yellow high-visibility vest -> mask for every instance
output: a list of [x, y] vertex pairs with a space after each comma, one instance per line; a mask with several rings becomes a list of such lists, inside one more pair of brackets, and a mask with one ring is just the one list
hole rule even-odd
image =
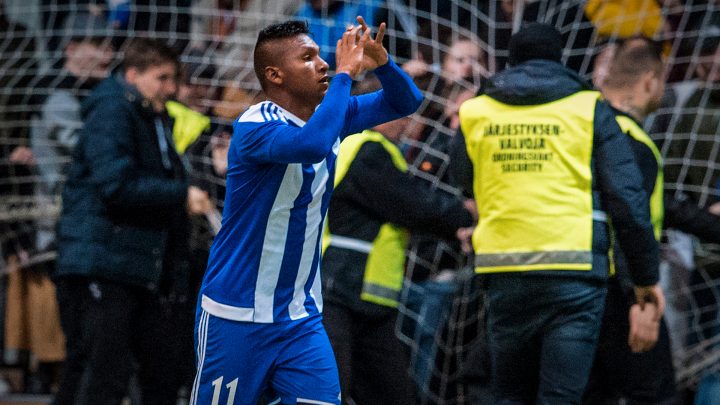
[[[399, 295], [402, 288], [404, 276], [405, 253], [409, 238], [408, 232], [404, 229], [389, 223], [384, 223], [381, 227], [375, 239], [370, 242], [346, 236], [331, 235], [326, 227], [323, 239], [323, 251], [331, 246], [362, 252], [368, 255], [365, 268], [361, 298], [366, 301], [385, 306], [397, 307]], [[374, 131], [366, 130], [359, 134], [353, 135], [347, 138], [341, 143], [336, 162], [335, 188], [339, 185], [344, 178], [361, 147], [367, 142], [379, 142], [390, 155], [395, 166], [403, 172], [407, 172], [407, 164], [399, 149], [381, 134]]]
[[642, 143], [650, 149], [654, 156], [657, 162], [657, 172], [656, 179], [653, 191], [650, 197], [650, 213], [656, 239], [659, 241], [661, 237], [664, 218], [664, 204], [663, 197], [664, 189], [663, 162], [662, 157], [656, 145], [644, 130], [631, 118], [623, 115], [617, 115], [616, 120], [623, 132]]
[[480, 273], [507, 272], [542, 270], [591, 270], [592, 263], [593, 220], [604, 220], [604, 212], [593, 211], [591, 162], [593, 143], [595, 106], [601, 94], [595, 91], [582, 91], [564, 98], [542, 105], [513, 105], [505, 104], [485, 95], [467, 101], [460, 108], [461, 127], [466, 139], [468, 155], [473, 164], [474, 192], [478, 206], [479, 222], [472, 239], [476, 257], [475, 270]]

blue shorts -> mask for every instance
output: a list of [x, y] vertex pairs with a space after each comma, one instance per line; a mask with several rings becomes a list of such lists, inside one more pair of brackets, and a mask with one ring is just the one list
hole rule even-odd
[[322, 324], [322, 316], [313, 316], [293, 321], [270, 323], [239, 322], [216, 317], [201, 309], [196, 320], [195, 340], [198, 370], [193, 386], [191, 405], [255, 405], [261, 397], [274, 403], [291, 404], [340, 404], [340, 387], [337, 367], [330, 343]]

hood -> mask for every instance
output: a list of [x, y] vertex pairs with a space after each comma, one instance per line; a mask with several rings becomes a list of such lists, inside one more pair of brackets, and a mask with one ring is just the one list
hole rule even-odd
[[536, 58], [501, 72], [488, 79], [481, 92], [503, 103], [513, 105], [532, 105], [548, 103], [568, 96], [582, 90], [592, 90], [592, 86], [575, 72], [556, 62]]

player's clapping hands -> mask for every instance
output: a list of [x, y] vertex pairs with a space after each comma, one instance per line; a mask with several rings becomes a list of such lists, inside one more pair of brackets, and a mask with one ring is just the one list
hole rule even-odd
[[364, 64], [364, 46], [370, 37], [370, 33], [367, 29], [364, 34], [360, 35], [361, 26], [350, 26], [345, 32], [342, 37], [338, 42], [336, 48], [336, 59], [337, 73], [346, 73], [354, 79], [359, 75], [365, 71]]
[[386, 27], [386, 23], [381, 23], [374, 39], [369, 35], [371, 31], [362, 16], [358, 16], [357, 20], [361, 27], [364, 35], [368, 35], [368, 39], [364, 44], [364, 57], [363, 62], [365, 70], [371, 70], [384, 65], [388, 62], [388, 54], [382, 43], [385, 33]]

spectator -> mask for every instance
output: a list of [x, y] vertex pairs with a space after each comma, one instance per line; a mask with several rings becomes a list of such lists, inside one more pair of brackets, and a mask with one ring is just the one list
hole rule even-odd
[[[451, 31], [449, 27], [438, 27], [438, 37], [443, 41], [449, 41], [445, 43], [441, 43], [438, 48], [425, 44], [421, 44], [417, 56], [412, 60], [403, 65], [403, 69], [415, 78], [434, 73], [439, 73], [443, 80], [443, 86], [438, 87], [436, 93], [440, 93], [444, 84], [465, 81], [472, 83], [466, 87], [472, 87], [472, 84], [478, 84], [482, 78], [488, 76], [485, 54], [480, 45], [480, 40], [473, 36], [459, 36]], [[435, 64], [435, 50], [439, 51], [439, 64]], [[420, 33], [425, 36], [431, 33]]]
[[58, 227], [58, 262], [55, 280], [71, 280], [78, 290], [88, 289], [91, 297], [83, 308], [82, 294], [64, 305], [76, 308], [75, 320], [90, 331], [86, 344], [86, 391], [72, 403], [103, 404], [120, 404], [126, 393], [133, 366], [128, 353], [132, 353], [139, 364], [138, 376], [144, 404], [174, 404], [179, 383], [176, 347], [168, 342], [176, 338], [176, 331], [164, 324], [162, 300], [186, 293], [188, 221], [186, 210], [195, 213], [203, 213], [209, 204], [206, 193], [188, 185], [185, 169], [173, 147], [165, 103], [175, 93], [178, 62], [174, 51], [160, 41], [136, 39], [127, 46], [119, 73], [103, 81], [83, 103], [84, 128], [74, 154], [63, 196], [63, 208]]
[[[499, 403], [580, 403], [590, 370], [590, 361], [594, 355], [605, 296], [604, 283], [608, 273], [609, 233], [606, 216], [610, 217], [628, 261], [636, 293], [644, 308], [653, 309], [654, 319], [659, 319], [664, 307], [664, 297], [657, 283], [659, 253], [649, 216], [648, 202], [626, 138], [619, 128], [609, 107], [573, 72], [560, 64], [563, 43], [561, 34], [550, 25], [534, 23], [523, 28], [510, 39], [509, 62], [513, 67], [489, 79], [480, 96], [464, 103], [460, 110], [460, 119], [466, 153], [454, 153], [453, 158], [469, 160], [473, 171], [468, 171], [467, 163], [457, 162], [464, 171], [463, 188], [473, 189], [481, 219], [472, 236], [476, 272], [486, 275], [488, 336], [492, 363], [493, 391]], [[639, 344], [641, 351], [650, 348], [655, 342], [648, 338]]]
[[[717, 60], [720, 55], [720, 33], [713, 27], [702, 33], [698, 43], [699, 59], [695, 67], [695, 73], [700, 81], [698, 88], [692, 93], [683, 107], [675, 126], [670, 128], [671, 132], [665, 142], [669, 142], [669, 149], [666, 161], [666, 173], [667, 183], [677, 186], [676, 196], [688, 198], [692, 203], [705, 208], [715, 214], [720, 214], [720, 172], [718, 164], [720, 160], [717, 153], [720, 142], [717, 133], [720, 123], [720, 67]], [[718, 305], [718, 279], [720, 279], [720, 264], [716, 261], [704, 261], [697, 257], [695, 261], [698, 265], [690, 275], [690, 290], [698, 308], [689, 321], [695, 326], [687, 344], [710, 341], [720, 336]], [[699, 398], [710, 396], [712, 391], [717, 389], [717, 373], [706, 375], [701, 387], [704, 392]]]
[[[30, 333], [42, 333], [29, 340], [33, 346], [40, 344], [44, 349], [39, 353], [31, 349], [38, 356], [40, 363], [36, 384], [32, 391], [47, 393], [59, 370], [59, 362], [66, 359], [66, 364], [75, 365], [77, 357], [83, 355], [79, 347], [62, 347], [64, 340], [60, 327], [55, 288], [46, 275], [54, 270], [55, 234], [56, 216], [52, 214], [59, 210], [60, 195], [72, 149], [77, 141], [82, 124], [80, 116], [80, 103], [95, 84], [108, 75], [113, 56], [104, 22], [88, 14], [75, 14], [66, 19], [65, 32], [76, 33], [65, 44], [62, 68], [57, 74], [51, 74], [38, 81], [34, 87], [41, 89], [33, 96], [31, 104], [39, 107], [32, 117], [30, 142], [33, 159], [32, 167], [39, 177], [34, 189], [37, 206], [47, 213], [36, 220], [35, 241], [33, 248], [34, 274], [30, 276], [12, 275], [8, 281], [8, 289], [24, 291], [30, 301], [23, 297], [8, 302], [8, 311], [27, 314], [19, 317], [36, 323], [25, 326]], [[80, 331], [72, 328], [73, 313], [63, 315], [64, 331], [73, 334]], [[58, 292], [61, 301], [67, 297], [63, 294], [78, 292], [65, 285], [61, 285]], [[9, 327], [18, 332], [25, 330], [21, 324], [15, 324]], [[69, 377], [72, 373], [65, 373], [65, 377]], [[64, 369], [72, 370], [72, 366]]]
[[427, 233], [453, 240], [456, 229], [474, 224], [470, 213], [465, 210], [460, 199], [444, 191], [430, 190], [422, 180], [407, 173], [407, 165], [396, 145], [408, 124], [409, 118], [402, 118], [374, 127], [350, 138], [341, 144], [337, 163], [336, 190], [328, 208], [328, 231], [322, 266], [323, 288], [325, 293], [324, 321], [338, 364], [344, 403], [373, 404], [410, 404], [413, 390], [408, 375], [408, 357], [395, 333], [398, 300], [404, 277], [405, 253], [409, 232]]
[[[425, 397], [429, 388], [436, 356], [436, 337], [442, 330], [450, 308], [452, 298], [457, 286], [456, 271], [463, 266], [465, 259], [458, 240], [441, 239], [436, 236], [425, 233], [412, 233], [409, 245], [415, 259], [415, 264], [409, 271], [412, 282], [408, 289], [406, 305], [411, 313], [417, 313], [420, 321], [416, 325], [412, 319], [402, 327], [412, 328], [406, 332], [412, 336], [417, 349], [412, 352], [412, 362], [420, 396]], [[458, 194], [459, 192], [450, 182], [448, 169], [450, 165], [449, 152], [452, 138], [459, 129], [458, 109], [463, 102], [475, 96], [474, 89], [466, 89], [464, 83], [453, 83], [444, 88], [438, 98], [443, 101], [444, 106], [428, 107], [423, 114], [435, 109], [434, 118], [427, 117], [427, 125], [423, 125], [427, 131], [422, 143], [411, 151], [412, 160], [408, 163], [415, 168], [413, 175], [424, 180], [427, 192], [443, 191]]]
[[[0, 49], [0, 86], [3, 90], [0, 94], [0, 120], [4, 123], [0, 128], [0, 200], [9, 211], [14, 197], [14, 205], [21, 198], [31, 199], [33, 191], [30, 167], [35, 161], [29, 143], [29, 134], [23, 126], [16, 124], [30, 120], [27, 110], [12, 107], [23, 106], [23, 99], [33, 78], [31, 74], [38, 66], [33, 58], [36, 44], [34, 38], [25, 26], [9, 19], [5, 11], [3, 2], [0, 0], [0, 31], [5, 39], [4, 45]], [[0, 222], [0, 252], [5, 266], [15, 268], [28, 259], [28, 255], [33, 243], [32, 224], [17, 218], [8, 218]]]
[[[673, 404], [675, 394], [674, 373], [668, 330], [663, 318], [657, 323], [647, 317], [636, 303], [626, 261], [622, 251], [616, 242], [614, 252], [615, 275], [609, 279], [604, 312], [597, 351], [590, 379], [584, 398], [585, 404], [604, 404], [613, 401], [629, 401], [633, 403]], [[646, 194], [651, 196], [649, 208], [657, 240], [660, 236], [663, 223], [663, 187], [662, 162], [659, 151], [641, 126], [645, 118], [659, 107], [665, 88], [663, 63], [660, 45], [643, 38], [627, 40], [607, 50], [611, 53], [606, 77], [601, 82], [600, 89], [612, 107], [617, 110], [617, 121], [621, 129], [628, 135], [636, 161], [643, 176], [643, 184]], [[658, 342], [651, 350], [639, 352], [635, 345], [635, 335], [641, 331], [658, 336]]]
[[678, 192], [686, 194], [699, 206], [711, 206], [720, 200], [720, 193], [717, 186], [720, 181], [720, 172], [711, 162], [718, 162], [713, 152], [720, 144], [720, 140], [715, 136], [720, 122], [717, 112], [720, 107], [720, 66], [717, 62], [720, 55], [720, 32], [711, 32], [699, 42], [699, 59], [695, 68], [696, 74], [702, 83], [686, 101], [676, 125], [672, 130], [666, 168], [667, 179], [670, 184], [677, 184]]
[[[235, 3], [231, 10], [227, 3], [214, 0], [199, 0], [192, 5], [191, 14], [192, 18], [191, 31], [191, 48], [203, 50], [203, 55], [217, 67], [217, 77], [224, 79], [231, 80], [233, 85], [238, 84], [243, 91], [260, 88], [253, 73], [252, 57], [255, 37], [261, 29], [271, 23], [276, 22], [294, 14], [301, 3], [296, 0], [243, 0]], [[223, 17], [225, 26], [228, 32], [222, 40], [222, 33], [216, 30], [218, 17]], [[233, 119], [238, 115], [234, 114]]]

